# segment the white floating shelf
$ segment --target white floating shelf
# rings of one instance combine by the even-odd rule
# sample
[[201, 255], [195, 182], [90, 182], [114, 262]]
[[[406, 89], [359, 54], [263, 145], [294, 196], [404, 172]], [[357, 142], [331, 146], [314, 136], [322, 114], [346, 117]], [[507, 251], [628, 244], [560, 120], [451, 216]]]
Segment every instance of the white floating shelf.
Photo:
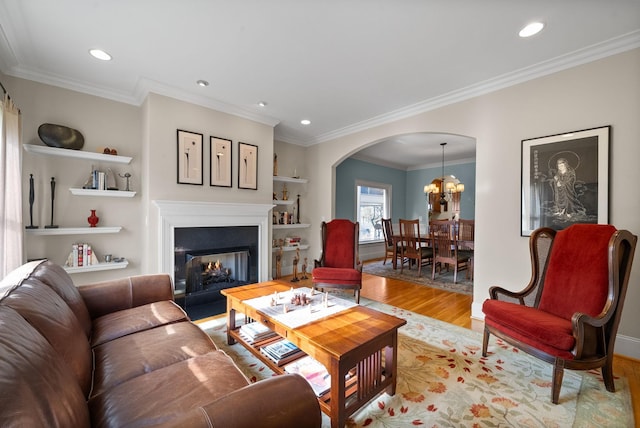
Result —
[[44, 146], [25, 144], [23, 146], [26, 151], [32, 153], [44, 155], [57, 156], [71, 158], [97, 161], [113, 163], [128, 164], [132, 161], [131, 157], [116, 155], [110, 155], [85, 151]]
[[273, 176], [273, 181], [276, 182], [280, 182], [299, 183], [308, 183], [308, 179], [279, 176]]
[[50, 228], [26, 229], [26, 233], [34, 235], [61, 235], [94, 234], [106, 234], [119, 233], [123, 227], [118, 226], [116, 227], [72, 227]]
[[292, 200], [273, 200], [273, 204], [276, 205], [292, 205], [296, 202]]
[[[294, 251], [297, 249], [303, 250], [307, 250], [309, 247], [309, 245], [304, 244], [296, 247], [294, 246], [283, 246], [282, 248], [284, 252], [289, 252]], [[276, 247], [272, 248], [272, 251], [275, 252], [279, 249], [279, 247]]]
[[121, 262], [99, 263], [94, 265], [79, 267], [73, 267], [63, 266], [64, 270], [69, 274], [78, 273], [109, 270], [120, 269], [125, 269], [128, 265], [128, 261], [126, 260]]
[[110, 197], [131, 197], [135, 196], [136, 192], [134, 191], [103, 190], [88, 189], [76, 188], [69, 188], [70, 192], [74, 195], [79, 196], [87, 196]]
[[310, 224], [276, 224], [272, 225], [273, 230], [274, 229], [295, 229], [306, 228], [310, 227]]

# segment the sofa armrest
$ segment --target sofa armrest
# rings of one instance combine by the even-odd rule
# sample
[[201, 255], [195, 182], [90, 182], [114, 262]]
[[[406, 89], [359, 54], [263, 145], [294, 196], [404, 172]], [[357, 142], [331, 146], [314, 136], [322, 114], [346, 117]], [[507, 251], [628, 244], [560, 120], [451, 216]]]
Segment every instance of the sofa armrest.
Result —
[[147, 304], [160, 301], [173, 300], [174, 296], [172, 282], [170, 276], [166, 274], [148, 274], [101, 282], [78, 287], [80, 293], [88, 309], [92, 319], [106, 314]]
[[317, 428], [321, 426], [321, 412], [317, 397], [308, 383], [302, 376], [295, 374], [287, 374], [273, 377], [254, 383], [233, 392], [202, 408], [214, 427], [253, 428], [257, 426], [264, 428], [296, 427], [301, 428]]

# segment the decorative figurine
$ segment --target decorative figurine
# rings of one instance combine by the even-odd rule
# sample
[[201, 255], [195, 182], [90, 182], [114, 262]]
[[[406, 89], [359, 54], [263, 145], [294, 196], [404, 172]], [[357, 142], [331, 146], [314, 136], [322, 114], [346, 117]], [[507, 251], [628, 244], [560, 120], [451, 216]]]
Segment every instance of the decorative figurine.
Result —
[[283, 249], [281, 245], [280, 245], [276, 253], [276, 273], [275, 278], [277, 279], [281, 277], [282, 275], [281, 269], [282, 267], [282, 261]]
[[98, 225], [99, 218], [96, 214], [96, 210], [94, 209], [90, 209], [91, 213], [89, 217], [87, 219], [90, 225], [90, 227], [96, 227], [97, 223]]
[[121, 177], [126, 179], [126, 186], [125, 191], [130, 191], [130, 182], [129, 180], [132, 175], [128, 172], [123, 175], [121, 174], [117, 174]]
[[286, 183], [283, 184], [282, 195], [282, 199], [283, 201], [287, 201], [288, 199], [288, 191], [286, 185]]
[[297, 282], [300, 280], [297, 278], [298, 270], [298, 265], [300, 258], [299, 247], [297, 250], [296, 248], [296, 253], [293, 260], [293, 277], [290, 282]]
[[301, 279], [308, 279], [307, 272], [306, 274], [307, 264], [308, 259], [306, 256], [304, 259], [304, 262], [302, 266], [302, 272]]
[[298, 193], [296, 203], [296, 223], [299, 224], [300, 224], [300, 196]]
[[46, 225], [45, 228], [58, 228], [58, 226], [53, 224], [54, 210], [55, 190], [55, 185], [56, 185], [54, 176], [51, 179], [51, 223], [50, 225]]
[[277, 176], [278, 174], [278, 166], [277, 155], [278, 154], [274, 153], [273, 170], [273, 176]]
[[33, 206], [35, 198], [34, 181], [33, 174], [30, 174], [29, 183], [30, 187], [29, 196], [29, 202], [30, 210], [29, 208], [30, 216], [30, 225], [25, 227], [27, 228], [25, 229], [36, 229], [39, 227], [33, 225]]

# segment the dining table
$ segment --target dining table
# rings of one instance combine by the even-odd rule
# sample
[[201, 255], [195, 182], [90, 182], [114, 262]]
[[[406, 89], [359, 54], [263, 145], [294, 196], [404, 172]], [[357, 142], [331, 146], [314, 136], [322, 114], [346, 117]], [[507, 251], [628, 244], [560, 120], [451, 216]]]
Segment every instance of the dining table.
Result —
[[[394, 251], [393, 263], [392, 264], [394, 270], [397, 269], [397, 264], [399, 244], [402, 244], [403, 238], [398, 234], [392, 235]], [[464, 249], [465, 250], [474, 250], [474, 240], [456, 240], [452, 239], [451, 242], [452, 245], [457, 245], [458, 250]], [[420, 242], [427, 244], [424, 246], [428, 247], [432, 246], [431, 241], [430, 235], [424, 236], [420, 235]]]

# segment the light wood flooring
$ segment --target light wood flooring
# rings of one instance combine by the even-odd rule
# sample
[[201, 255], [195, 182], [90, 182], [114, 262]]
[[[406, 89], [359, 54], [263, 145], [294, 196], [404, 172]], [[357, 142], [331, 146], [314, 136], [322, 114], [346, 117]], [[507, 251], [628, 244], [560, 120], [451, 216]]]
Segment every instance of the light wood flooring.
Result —
[[[472, 296], [465, 295], [427, 287], [395, 279], [385, 278], [364, 273], [363, 278], [363, 284], [361, 296], [370, 299], [398, 307], [456, 325], [482, 332], [484, 324], [480, 321], [471, 319], [471, 310]], [[640, 361], [633, 359], [615, 355], [614, 360], [614, 375], [627, 377], [629, 383], [636, 426], [640, 427]], [[310, 279], [294, 283], [290, 282], [291, 277], [283, 277], [280, 281], [297, 286], [311, 286]]]

